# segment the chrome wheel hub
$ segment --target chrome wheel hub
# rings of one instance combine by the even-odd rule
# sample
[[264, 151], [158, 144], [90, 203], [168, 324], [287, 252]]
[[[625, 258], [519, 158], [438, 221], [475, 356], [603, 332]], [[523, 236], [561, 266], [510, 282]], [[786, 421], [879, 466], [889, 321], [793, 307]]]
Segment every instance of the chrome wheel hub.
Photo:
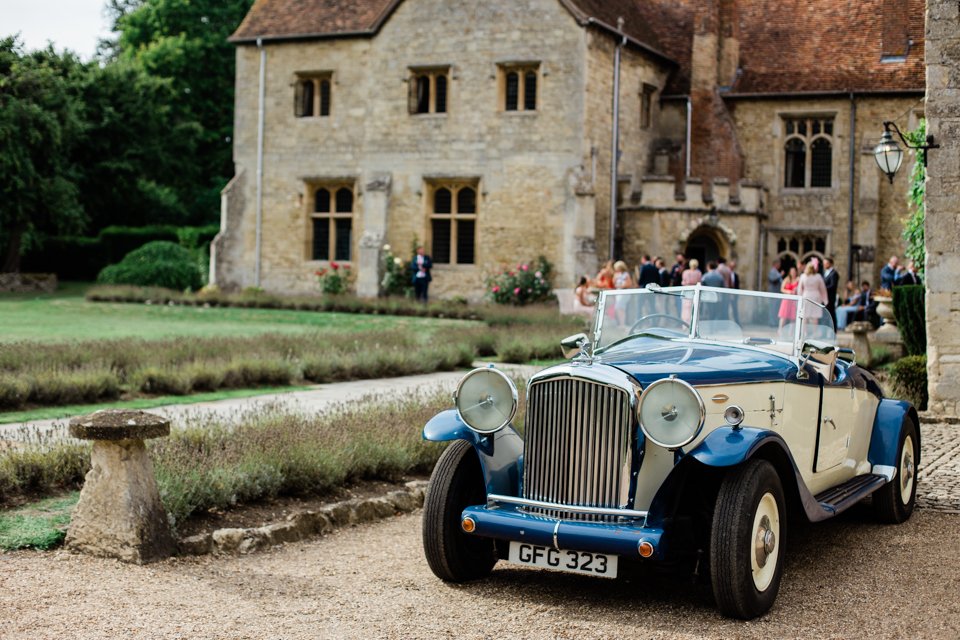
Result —
[[767, 560], [776, 548], [776, 535], [772, 528], [768, 517], [763, 515], [756, 532], [755, 541], [755, 552], [757, 565], [761, 568], [765, 567]]

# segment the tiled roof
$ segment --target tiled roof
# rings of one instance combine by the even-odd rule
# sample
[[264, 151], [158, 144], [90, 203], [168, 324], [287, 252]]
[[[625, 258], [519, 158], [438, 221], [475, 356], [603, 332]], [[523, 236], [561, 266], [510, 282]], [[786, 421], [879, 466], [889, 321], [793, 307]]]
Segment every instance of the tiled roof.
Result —
[[401, 0], [256, 0], [254, 4], [230, 40], [234, 42], [249, 42], [261, 37], [265, 39], [289, 39], [319, 37], [334, 37], [340, 35], [372, 34], [376, 32], [395, 7], [399, 4]]
[[[742, 0], [719, 2], [715, 0], [635, 0], [642, 4], [656, 5], [656, 13], [665, 17], [654, 21], [664, 52], [680, 64], [680, 71], [672, 77], [666, 93], [684, 94], [688, 92], [695, 16], [712, 4], [735, 5], [738, 16], [735, 25], [739, 33], [741, 74], [730, 90], [734, 94], [825, 93], [856, 91], [894, 91], [923, 90], [925, 83], [924, 56], [924, 0]], [[890, 39], [898, 37], [912, 39], [912, 43], [903, 62], [881, 62], [882, 55], [897, 52], [899, 48], [890, 46]]]
[[[581, 24], [600, 22], [602, 27], [616, 27], [617, 17], [624, 17], [624, 32], [636, 42], [671, 59], [679, 65], [672, 75], [665, 94], [686, 94], [689, 90], [695, 16], [711, 12], [710, 7], [720, 6], [716, 11], [729, 12], [729, 6], [736, 6], [742, 72], [730, 90], [732, 94], [822, 93], [856, 91], [903, 91], [924, 89], [924, 0], [559, 0]], [[251, 42], [257, 39], [300, 39], [375, 34], [402, 0], [257, 0], [230, 40], [236, 42]], [[881, 62], [882, 55], [904, 50], [891, 41], [906, 35], [913, 41], [903, 61]]]
[[[733, 93], [881, 91], [923, 90], [925, 86], [924, 45], [924, 0], [855, 0], [848, 2], [836, 0], [741, 0], [739, 4], [741, 39], [740, 55], [743, 73], [732, 88]], [[906, 25], [905, 33], [913, 42], [903, 62], [882, 62], [885, 29], [889, 34]]]

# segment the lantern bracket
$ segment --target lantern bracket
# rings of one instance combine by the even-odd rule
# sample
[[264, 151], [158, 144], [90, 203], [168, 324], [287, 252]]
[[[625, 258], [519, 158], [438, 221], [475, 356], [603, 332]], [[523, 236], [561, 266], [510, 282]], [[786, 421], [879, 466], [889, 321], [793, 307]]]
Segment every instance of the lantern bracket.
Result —
[[934, 136], [930, 134], [927, 135], [925, 140], [926, 144], [914, 146], [910, 144], [894, 122], [883, 122], [885, 132], [889, 132], [892, 128], [896, 133], [906, 147], [915, 150], [923, 150], [922, 159], [923, 165], [926, 169], [927, 163], [927, 155], [926, 151], [930, 149], [936, 149], [940, 148], [940, 145], [934, 143]]

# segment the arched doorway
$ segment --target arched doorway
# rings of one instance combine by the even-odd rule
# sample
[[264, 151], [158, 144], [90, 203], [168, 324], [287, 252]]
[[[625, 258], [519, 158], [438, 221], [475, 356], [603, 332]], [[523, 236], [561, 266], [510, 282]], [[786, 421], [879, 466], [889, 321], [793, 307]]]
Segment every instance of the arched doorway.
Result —
[[715, 261], [721, 257], [730, 258], [730, 245], [723, 232], [715, 227], [702, 225], [690, 234], [683, 252], [688, 260], [695, 259], [699, 262], [701, 271], [705, 271], [708, 262]]

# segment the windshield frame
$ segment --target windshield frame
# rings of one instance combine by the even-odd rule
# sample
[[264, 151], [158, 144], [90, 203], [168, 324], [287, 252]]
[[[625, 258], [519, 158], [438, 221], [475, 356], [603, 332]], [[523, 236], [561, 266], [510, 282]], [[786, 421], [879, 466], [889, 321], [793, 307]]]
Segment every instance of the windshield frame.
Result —
[[[671, 287], [661, 287], [650, 285], [643, 289], [636, 288], [604, 290], [600, 292], [594, 319], [593, 344], [598, 346], [601, 342], [605, 307], [618, 297], [628, 295], [672, 295], [692, 299], [692, 313], [689, 332], [676, 338], [663, 337], [662, 339], [671, 340], [675, 339], [735, 345], [751, 349], [759, 348], [765, 352], [778, 354], [785, 357], [800, 358], [803, 351], [804, 339], [805, 308], [807, 304], [818, 306], [824, 315], [828, 312], [825, 306], [797, 295], [748, 290], [706, 287], [698, 283], [694, 285]], [[759, 345], [750, 345], [698, 337], [697, 330], [700, 321], [701, 297], [704, 292], [713, 292], [732, 295], [791, 301], [795, 302], [794, 331], [791, 354], [787, 355], [781, 351]], [[602, 353], [620, 341], [597, 348], [596, 354]], [[836, 338], [833, 343], [836, 347]]]

